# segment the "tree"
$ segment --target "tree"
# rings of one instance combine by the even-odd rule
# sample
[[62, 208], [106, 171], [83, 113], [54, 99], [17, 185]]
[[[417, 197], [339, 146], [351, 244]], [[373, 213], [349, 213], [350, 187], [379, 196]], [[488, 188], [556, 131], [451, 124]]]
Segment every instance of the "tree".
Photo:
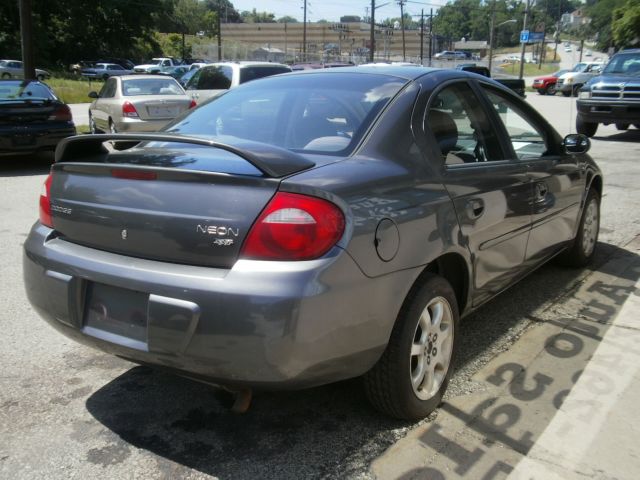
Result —
[[612, 21], [612, 29], [613, 39], [616, 45], [620, 47], [626, 47], [640, 45], [640, 3], [628, 0], [624, 7], [614, 10]]
[[277, 23], [297, 23], [298, 21], [297, 19], [291, 16], [283, 16], [277, 20]]
[[601, 50], [605, 50], [614, 45], [614, 41], [612, 31], [613, 12], [624, 6], [627, 0], [600, 0], [591, 4], [591, 6], [588, 2], [585, 12], [590, 19], [588, 26], [589, 33], [597, 37], [597, 48]]
[[251, 11], [242, 11], [241, 14], [242, 20], [247, 23], [275, 23], [275, 16], [273, 13], [263, 12], [258, 12], [255, 8]]
[[219, 12], [221, 16], [221, 21], [224, 23], [242, 23], [242, 19], [240, 13], [237, 11], [229, 0], [206, 0], [205, 2], [206, 8], [210, 11], [215, 12]]

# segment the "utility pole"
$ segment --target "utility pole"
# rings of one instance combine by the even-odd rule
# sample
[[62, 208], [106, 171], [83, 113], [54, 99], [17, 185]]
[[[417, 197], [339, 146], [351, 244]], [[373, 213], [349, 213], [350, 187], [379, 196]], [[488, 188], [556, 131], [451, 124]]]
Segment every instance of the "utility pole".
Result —
[[218, 61], [222, 61], [222, 44], [221, 17], [221, 4], [219, 1], [218, 5], [217, 20], [217, 28], [218, 32], [217, 39]]
[[370, 28], [370, 62], [374, 63], [375, 40], [375, 0], [371, 0], [371, 5]]
[[432, 64], [433, 39], [433, 8], [430, 9], [429, 22], [429, 66], [433, 65]]
[[398, 3], [400, 7], [401, 17], [402, 45], [403, 57], [403, 61], [406, 61], [406, 49], [405, 36], [404, 15], [404, 5], [406, 0], [398, 0]]
[[[523, 79], [524, 64], [525, 56], [526, 42], [522, 42], [521, 49], [521, 53], [519, 73], [519, 79]], [[524, 15], [523, 26], [522, 30], [525, 31], [527, 28], [527, 18], [529, 13], [530, 5], [530, 0], [527, 0], [526, 3]]]
[[494, 41], [494, 31], [495, 25], [494, 27], [495, 17], [495, 0], [492, 1], [491, 12], [490, 30], [489, 47], [489, 53], [488, 68], [490, 73], [492, 70], [492, 61]]
[[420, 63], [422, 66], [423, 62], [423, 56], [424, 36], [424, 9], [421, 9], [421, 13], [420, 32]]
[[306, 55], [307, 51], [307, 0], [303, 0], [304, 4], [304, 8], [303, 29], [303, 61], [306, 61], [307, 57]]
[[23, 70], [24, 80], [36, 79], [35, 70], [35, 65], [33, 53], [32, 34], [32, 15], [31, 0], [19, 0], [19, 11], [21, 30], [21, 35]]

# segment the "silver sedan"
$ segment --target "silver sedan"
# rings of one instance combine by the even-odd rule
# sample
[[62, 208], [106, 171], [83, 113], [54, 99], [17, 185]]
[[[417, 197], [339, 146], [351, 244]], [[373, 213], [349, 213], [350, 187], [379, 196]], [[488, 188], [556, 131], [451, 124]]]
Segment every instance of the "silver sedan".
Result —
[[112, 133], [123, 132], [150, 132], [159, 130], [184, 111], [195, 106], [195, 102], [187, 96], [184, 90], [174, 78], [154, 75], [132, 75], [109, 78], [99, 92], [90, 92], [89, 97], [94, 99], [89, 108], [89, 121], [92, 134], [108, 131]]
[[[0, 60], [0, 78], [4, 79], [17, 78], [24, 78], [23, 62], [15, 60]], [[44, 70], [40, 69], [35, 69], [36, 77], [39, 81], [42, 81], [49, 77], [50, 77], [50, 73]]]

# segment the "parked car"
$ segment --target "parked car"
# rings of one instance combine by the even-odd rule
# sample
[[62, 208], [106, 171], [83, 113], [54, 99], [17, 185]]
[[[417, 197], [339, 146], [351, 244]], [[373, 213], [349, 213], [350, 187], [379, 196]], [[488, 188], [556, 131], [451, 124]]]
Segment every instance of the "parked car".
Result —
[[[17, 78], [19, 79], [24, 78], [23, 62], [15, 60], [0, 60], [0, 79], [6, 79]], [[44, 70], [35, 68], [35, 72], [37, 80], [42, 81], [50, 77], [50, 73]]]
[[555, 95], [557, 91], [556, 90], [556, 85], [558, 78], [568, 72], [570, 70], [564, 69], [556, 72], [550, 75], [543, 76], [535, 78], [532, 85], [532, 88], [538, 91], [539, 94], [544, 95]]
[[183, 112], [195, 106], [195, 102], [188, 97], [183, 89], [176, 80], [168, 76], [150, 75], [128, 75], [108, 78], [99, 93], [90, 92], [89, 97], [94, 99], [89, 108], [89, 118], [90, 128], [92, 133], [108, 132], [112, 133], [123, 132], [146, 132], [159, 130]]
[[244, 83], [254, 80], [274, 75], [291, 72], [293, 70], [289, 66], [282, 64], [267, 62], [220, 62], [205, 66], [197, 70], [188, 82], [186, 86], [186, 90], [198, 104], [209, 98], [219, 95], [229, 89], [234, 88]]
[[[251, 388], [302, 388], [364, 375], [366, 395], [378, 409], [398, 418], [420, 419], [437, 407], [448, 385], [462, 334], [459, 320], [556, 255], [575, 267], [588, 264], [595, 254], [603, 180], [599, 168], [587, 154], [589, 139], [576, 133], [562, 138], [529, 104], [495, 81], [461, 71], [402, 67], [376, 68], [346, 67], [273, 76], [235, 88], [183, 116], [160, 133], [72, 137], [60, 146], [40, 200], [40, 217], [24, 243], [24, 276], [27, 295], [36, 312], [62, 333], [82, 343], [124, 358], [237, 390], [243, 402], [250, 400]], [[128, 139], [133, 148], [116, 152], [101, 148], [104, 142]]]
[[153, 58], [150, 62], [146, 64], [136, 65], [133, 69], [135, 74], [143, 74], [158, 73], [164, 69], [175, 66], [179, 64], [179, 62], [172, 58], [168, 57], [160, 57], [158, 58]]
[[62, 139], [74, 135], [76, 131], [69, 107], [57, 97], [54, 93], [46, 84], [33, 80], [13, 80], [0, 80], [0, 156], [31, 153], [41, 150], [53, 150]]
[[126, 69], [120, 65], [111, 63], [98, 63], [90, 68], [86, 68], [81, 71], [82, 76], [89, 78], [94, 78], [101, 79], [105, 80], [112, 76], [129, 75], [133, 73], [132, 70]]
[[579, 90], [588, 80], [597, 75], [598, 75], [604, 65], [602, 62], [583, 62], [577, 64], [571, 71], [567, 72], [559, 77], [556, 83], [556, 90], [561, 92], [566, 97], [572, 96], [577, 96]]
[[577, 103], [576, 131], [590, 137], [595, 135], [599, 124], [615, 124], [618, 130], [627, 130], [631, 124], [640, 130], [640, 49], [633, 49], [620, 51], [612, 57], [599, 76], [591, 78], [580, 91]]
[[463, 60], [468, 59], [464, 52], [458, 51], [442, 51], [434, 55], [434, 58], [441, 60]]

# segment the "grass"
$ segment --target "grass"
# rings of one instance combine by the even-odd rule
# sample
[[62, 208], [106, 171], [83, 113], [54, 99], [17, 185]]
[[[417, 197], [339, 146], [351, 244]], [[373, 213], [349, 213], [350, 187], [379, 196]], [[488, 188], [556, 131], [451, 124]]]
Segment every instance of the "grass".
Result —
[[[557, 63], [543, 63], [540, 69], [538, 68], [538, 64], [524, 63], [523, 76], [540, 76], [549, 74], [554, 72], [558, 70], [559, 68]], [[520, 64], [516, 62], [512, 63], [505, 63], [500, 66], [505, 73], [514, 75], [518, 75], [519, 73]]]
[[73, 79], [51, 78], [46, 81], [60, 99], [66, 103], [86, 103], [90, 101], [88, 95], [90, 91], [98, 91], [102, 88], [103, 82], [101, 81], [93, 80], [90, 82], [86, 79]]

